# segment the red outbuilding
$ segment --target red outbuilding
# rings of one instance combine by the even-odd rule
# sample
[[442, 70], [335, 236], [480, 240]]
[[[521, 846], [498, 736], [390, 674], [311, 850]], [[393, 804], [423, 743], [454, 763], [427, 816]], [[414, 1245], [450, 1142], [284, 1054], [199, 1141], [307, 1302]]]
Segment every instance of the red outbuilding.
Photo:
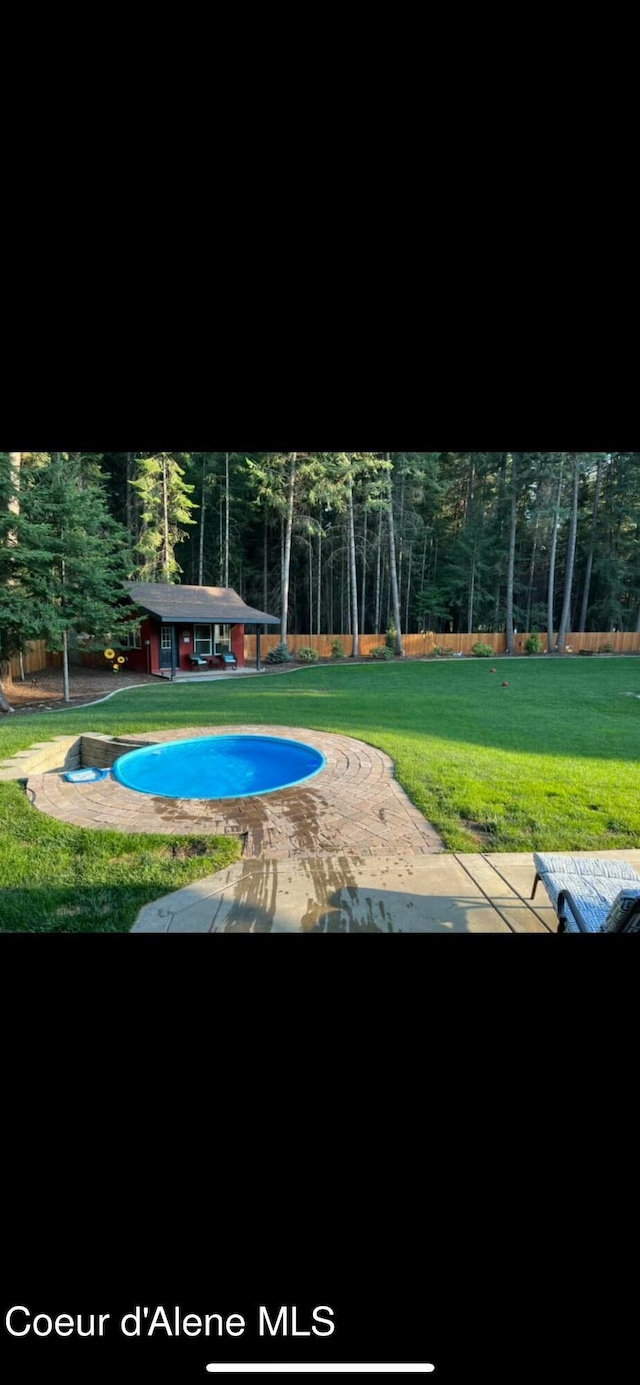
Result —
[[125, 584], [128, 597], [141, 617], [140, 629], [129, 634], [127, 665], [131, 669], [167, 677], [230, 667], [244, 668], [244, 636], [246, 626], [256, 627], [258, 637], [258, 668], [260, 668], [260, 636], [264, 627], [279, 626], [280, 619], [247, 606], [233, 589], [137, 582]]

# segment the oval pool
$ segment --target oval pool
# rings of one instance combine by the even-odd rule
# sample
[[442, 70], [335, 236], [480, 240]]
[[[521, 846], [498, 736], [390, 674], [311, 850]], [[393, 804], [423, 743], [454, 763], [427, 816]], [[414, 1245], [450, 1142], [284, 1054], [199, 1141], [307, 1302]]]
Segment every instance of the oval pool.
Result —
[[206, 737], [150, 746], [130, 752], [117, 761], [113, 771], [116, 778], [125, 787], [142, 793], [177, 799], [211, 799], [242, 798], [269, 793], [303, 783], [317, 775], [327, 763], [324, 754], [308, 745], [287, 739], [249, 735]]

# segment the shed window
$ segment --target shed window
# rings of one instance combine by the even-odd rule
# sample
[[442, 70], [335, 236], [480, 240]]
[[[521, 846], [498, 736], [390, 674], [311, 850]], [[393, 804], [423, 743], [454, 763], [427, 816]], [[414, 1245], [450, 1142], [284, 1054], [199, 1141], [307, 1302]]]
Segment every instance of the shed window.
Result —
[[194, 629], [194, 650], [197, 655], [205, 656], [211, 656], [213, 652], [212, 643], [212, 630], [210, 625], [196, 625]]
[[163, 627], [161, 634], [161, 646], [163, 650], [172, 650], [172, 631], [171, 627]]
[[215, 650], [216, 654], [226, 654], [231, 652], [231, 625], [216, 625], [215, 630]]

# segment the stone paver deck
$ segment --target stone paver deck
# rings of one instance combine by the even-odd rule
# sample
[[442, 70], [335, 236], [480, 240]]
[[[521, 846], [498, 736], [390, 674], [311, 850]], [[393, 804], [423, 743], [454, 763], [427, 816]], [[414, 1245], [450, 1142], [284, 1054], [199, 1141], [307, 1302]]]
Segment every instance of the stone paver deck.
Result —
[[390, 846], [398, 857], [410, 857], [443, 852], [443, 842], [396, 781], [392, 760], [381, 751], [352, 738], [293, 727], [233, 726], [146, 733], [135, 738], [156, 743], [199, 737], [244, 733], [303, 740], [323, 752], [328, 764], [317, 778], [302, 786], [254, 798], [231, 800], [177, 800], [146, 795], [125, 788], [113, 777], [98, 783], [70, 784], [59, 774], [39, 774], [29, 777], [26, 790], [37, 809], [66, 823], [93, 829], [114, 829], [127, 832], [202, 835], [230, 835], [244, 839], [244, 860], [284, 861], [302, 856], [322, 856], [345, 852], [365, 858], [389, 852]]
[[[557, 933], [557, 918], [541, 889], [533, 903], [530, 899], [535, 872], [532, 854], [453, 855], [365, 858], [344, 854], [331, 857], [302, 858], [294, 862], [244, 861], [146, 907], [141, 913], [133, 933], [467, 933]], [[597, 853], [602, 856], [626, 860], [640, 872], [640, 850]]]

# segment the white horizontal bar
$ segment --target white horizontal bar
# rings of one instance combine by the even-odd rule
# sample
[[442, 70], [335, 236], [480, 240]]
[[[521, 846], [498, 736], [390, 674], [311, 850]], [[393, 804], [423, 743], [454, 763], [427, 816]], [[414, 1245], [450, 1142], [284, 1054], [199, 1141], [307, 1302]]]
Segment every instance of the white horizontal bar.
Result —
[[408, 1374], [433, 1373], [436, 1367], [429, 1363], [367, 1363], [293, 1364], [251, 1363], [235, 1364], [214, 1363], [207, 1365], [206, 1370], [211, 1373], [238, 1374], [243, 1373], [276, 1374], [310, 1373], [325, 1374], [343, 1373]]

